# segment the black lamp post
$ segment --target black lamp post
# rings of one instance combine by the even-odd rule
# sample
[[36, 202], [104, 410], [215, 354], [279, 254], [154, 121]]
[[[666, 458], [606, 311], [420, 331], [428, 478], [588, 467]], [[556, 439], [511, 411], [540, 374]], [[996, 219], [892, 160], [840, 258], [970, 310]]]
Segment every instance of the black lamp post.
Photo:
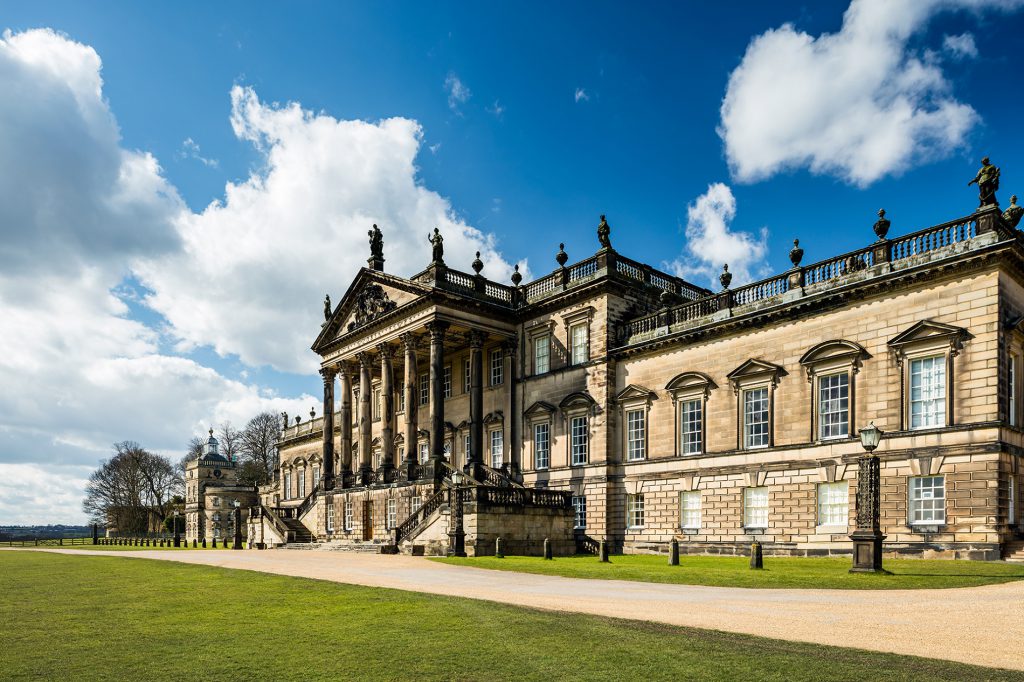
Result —
[[454, 530], [449, 533], [451, 539], [449, 544], [448, 555], [458, 557], [466, 557], [465, 546], [465, 535], [463, 523], [463, 505], [461, 495], [461, 486], [465, 479], [465, 475], [460, 471], [456, 469], [451, 476], [452, 481], [454, 485], [453, 494], [453, 502]]
[[180, 534], [178, 524], [178, 510], [175, 508], [173, 511], [173, 545], [176, 549], [180, 547]]
[[241, 526], [241, 522], [240, 501], [236, 499], [234, 502], [233, 518], [234, 526], [234, 539], [232, 549], [237, 550], [243, 549], [242, 543]]
[[880, 467], [878, 457], [873, 454], [879, 443], [883, 432], [872, 423], [859, 431], [862, 446], [867, 453], [858, 459], [858, 487], [856, 499], [856, 513], [857, 529], [849, 536], [853, 542], [853, 564], [850, 572], [882, 572], [882, 542], [885, 537], [880, 530]]

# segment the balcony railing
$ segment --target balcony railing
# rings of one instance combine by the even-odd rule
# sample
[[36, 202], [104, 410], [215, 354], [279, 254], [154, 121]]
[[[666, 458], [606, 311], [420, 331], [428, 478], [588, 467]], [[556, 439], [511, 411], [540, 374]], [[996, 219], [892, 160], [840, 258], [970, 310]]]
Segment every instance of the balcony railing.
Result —
[[[673, 325], [710, 321], [712, 316], [722, 310], [740, 308], [777, 299], [794, 288], [799, 289], [816, 288], [848, 275], [863, 271], [885, 262], [896, 263], [931, 253], [950, 246], [970, 240], [978, 235], [978, 221], [976, 216], [968, 216], [891, 240], [880, 240], [869, 246], [784, 273], [715, 294], [710, 293], [690, 301], [630, 321], [621, 328], [619, 342], [625, 345], [668, 333]], [[636, 276], [639, 264], [619, 263], [623, 271], [632, 276]]]

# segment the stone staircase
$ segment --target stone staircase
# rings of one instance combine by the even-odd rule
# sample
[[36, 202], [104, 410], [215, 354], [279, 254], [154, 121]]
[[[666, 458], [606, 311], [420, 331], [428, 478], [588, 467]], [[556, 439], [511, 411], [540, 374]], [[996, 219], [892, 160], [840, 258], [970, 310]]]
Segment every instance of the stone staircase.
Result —
[[290, 518], [282, 518], [281, 520], [292, 535], [293, 539], [286, 544], [290, 545], [295, 544], [311, 543], [313, 539], [312, 534], [298, 519]]
[[398, 550], [395, 545], [384, 542], [367, 541], [363, 542], [327, 542], [323, 543], [319, 542], [306, 541], [302, 542], [291, 542], [281, 546], [282, 549], [297, 550], [312, 550], [370, 554], [397, 554]]
[[1005, 561], [1016, 563], [1024, 563], [1024, 540], [1018, 540], [1007, 543], [1004, 549], [1003, 556]]

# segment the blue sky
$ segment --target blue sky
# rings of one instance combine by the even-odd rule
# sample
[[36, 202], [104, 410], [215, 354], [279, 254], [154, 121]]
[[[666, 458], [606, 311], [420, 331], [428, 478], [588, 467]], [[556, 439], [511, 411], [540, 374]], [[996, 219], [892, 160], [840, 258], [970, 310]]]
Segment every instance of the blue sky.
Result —
[[[486, 273], [503, 280], [518, 261], [535, 276], [550, 271], [560, 241], [575, 261], [595, 251], [598, 215], [606, 213], [617, 250], [709, 286], [726, 258], [742, 279], [787, 269], [792, 238], [799, 237], [808, 263], [868, 243], [877, 208], [887, 208], [895, 235], [971, 213], [977, 193], [965, 186], [986, 153], [1003, 169], [1001, 201], [1024, 188], [1024, 156], [1020, 132], [1023, 14], [1014, 0], [868, 2], [651, 4], [628, 9], [620, 3], [472, 4], [364, 3], [0, 3], [0, 27], [11, 31], [0, 54], [0, 87], [18, 95], [0, 106], [0, 213], [13, 274], [0, 278], [0, 311], [29, 327], [0, 331], [0, 350], [20, 349], [0, 363], [4, 385], [29, 388], [0, 402], [0, 469], [21, 483], [0, 496], [0, 520], [80, 520], [75, 496], [87, 471], [105, 456], [111, 441], [129, 438], [171, 455], [208, 422], [241, 421], [255, 409], [309, 409], [319, 391], [310, 351], [324, 291], [339, 299], [365, 255], [365, 229], [379, 221], [391, 270], [408, 275], [428, 262], [427, 231], [437, 225], [458, 239], [448, 263], [467, 270], [475, 248], [485, 251]], [[43, 369], [62, 352], [68, 335], [89, 340], [61, 381]], [[65, 467], [49, 499], [27, 493], [52, 463]], [[23, 293], [42, 276], [52, 292], [29, 306]], [[96, 234], [110, 228], [112, 246], [99, 250]], [[49, 411], [53, 385], [68, 391]], [[53, 29], [54, 37], [29, 42], [39, 29]], [[45, 140], [45, 159], [25, 165]]]

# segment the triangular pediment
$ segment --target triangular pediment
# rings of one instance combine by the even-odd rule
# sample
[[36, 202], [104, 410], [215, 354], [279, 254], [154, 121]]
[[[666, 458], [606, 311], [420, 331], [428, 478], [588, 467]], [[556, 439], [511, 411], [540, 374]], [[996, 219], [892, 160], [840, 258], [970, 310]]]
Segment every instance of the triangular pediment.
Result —
[[785, 370], [780, 366], [755, 358], [751, 358], [746, 361], [727, 375], [727, 378], [734, 381], [740, 379], [769, 374], [780, 376], [785, 374]]
[[955, 347], [972, 336], [966, 329], [931, 320], [923, 320], [916, 323], [889, 341], [888, 345], [894, 349], [898, 350], [909, 345], [924, 342], [946, 340]]
[[629, 384], [614, 397], [617, 402], [633, 400], [653, 400], [657, 398], [656, 392], [644, 387], [633, 384]]
[[556, 410], [555, 406], [545, 401], [537, 401], [531, 405], [528, 409], [523, 412], [524, 416], [529, 418], [535, 415], [548, 415], [553, 414]]
[[362, 268], [357, 275], [340, 301], [327, 318], [319, 334], [312, 347], [314, 352], [339, 337], [366, 327], [387, 316], [398, 308], [430, 293], [430, 287], [379, 271]]

